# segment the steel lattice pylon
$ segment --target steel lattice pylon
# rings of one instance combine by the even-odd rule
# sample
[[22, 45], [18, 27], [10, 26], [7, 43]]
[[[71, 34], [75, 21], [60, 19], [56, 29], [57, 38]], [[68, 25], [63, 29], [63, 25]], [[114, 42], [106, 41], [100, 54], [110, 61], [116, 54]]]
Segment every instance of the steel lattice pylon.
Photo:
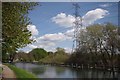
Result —
[[80, 8], [78, 4], [76, 3], [72, 5], [75, 7], [75, 11], [74, 16], [75, 14], [75, 19], [73, 28], [74, 30], [74, 38], [73, 42], [72, 53], [75, 52], [79, 52], [81, 43], [80, 40], [80, 31], [82, 27], [82, 18], [79, 14], [79, 8]]

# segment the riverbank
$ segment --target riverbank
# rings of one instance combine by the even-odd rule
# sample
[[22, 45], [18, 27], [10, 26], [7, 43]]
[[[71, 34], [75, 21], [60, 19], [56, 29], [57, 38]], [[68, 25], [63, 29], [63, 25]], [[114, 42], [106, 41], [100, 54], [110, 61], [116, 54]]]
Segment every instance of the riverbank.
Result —
[[3, 78], [7, 79], [5, 78], [11, 78], [15, 80], [16, 80], [16, 76], [14, 72], [13, 73], [13, 69], [12, 71], [8, 66], [4, 65], [2, 65], [3, 70], [2, 73], [2, 78], [5, 79]]
[[14, 74], [15, 73], [17, 80], [21, 79], [19, 80], [25, 80], [25, 77], [27, 79], [28, 78], [32, 79], [33, 78], [35, 79], [33, 80], [38, 80], [34, 78], [38, 78], [35, 76], [35, 75], [27, 71], [20, 68], [17, 68], [16, 66], [9, 64], [4, 64], [7, 66], [12, 70], [13, 70]]

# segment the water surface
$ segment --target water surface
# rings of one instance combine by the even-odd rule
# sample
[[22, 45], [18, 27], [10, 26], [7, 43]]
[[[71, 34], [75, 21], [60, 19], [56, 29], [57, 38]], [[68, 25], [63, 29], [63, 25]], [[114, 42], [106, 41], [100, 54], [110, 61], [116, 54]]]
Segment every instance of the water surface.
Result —
[[15, 65], [20, 68], [24, 69], [30, 72], [35, 74], [35, 76], [36, 74], [38, 78], [118, 78], [120, 76], [118, 72], [114, 72], [114, 75], [113, 72], [100, 70], [90, 69], [77, 69], [69, 67], [65, 67], [61, 66], [62, 67], [58, 66], [44, 65], [37, 64], [27, 63], [16, 63]]

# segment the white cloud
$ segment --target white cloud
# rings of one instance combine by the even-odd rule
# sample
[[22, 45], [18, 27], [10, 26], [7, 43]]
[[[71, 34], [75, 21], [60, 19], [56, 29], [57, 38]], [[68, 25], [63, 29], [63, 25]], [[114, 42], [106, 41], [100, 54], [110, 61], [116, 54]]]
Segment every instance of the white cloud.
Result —
[[[68, 32], [62, 33], [58, 33], [50, 34], [46, 34], [37, 38], [36, 37], [36, 42], [32, 44], [27, 46], [28, 47], [32, 49], [35, 48], [43, 48], [47, 50], [48, 51], [52, 51], [50, 49], [54, 47], [58, 42], [67, 40], [71, 40], [72, 39], [72, 35], [71, 37], [73, 30], [74, 29], [70, 30], [66, 31]], [[55, 51], [55, 50], [54, 49], [54, 51]]]
[[37, 35], [38, 35], [39, 31], [37, 29], [35, 25], [29, 25], [28, 24], [27, 29], [31, 32], [32, 36]]
[[100, 5], [100, 7], [108, 7], [112, 5], [113, 4], [108, 3]]
[[[36, 42], [27, 46], [27, 47], [31, 49], [38, 48], [43, 48], [48, 51], [51, 51], [54, 49], [52, 48], [56, 46], [56, 44], [62, 41], [68, 40], [72, 40], [73, 38], [73, 34], [74, 32], [73, 31], [75, 30], [71, 29], [69, 30], [65, 31], [67, 32], [61, 33], [47, 34], [44, 35], [37, 38], [36, 37]], [[66, 52], [70, 53], [71, 51], [71, 49], [69, 48], [65, 48]], [[31, 50], [26, 50], [29, 51]], [[54, 50], [55, 52], [55, 49]], [[52, 50], [51, 50], [51, 49], [52, 49]]]
[[[94, 23], [95, 21], [105, 17], [105, 16], [109, 14], [110, 13], [106, 10], [100, 8], [96, 8], [98, 9], [88, 11], [82, 18], [83, 19], [82, 22], [83, 26], [87, 26]], [[54, 17], [53, 16], [52, 21], [61, 26], [66, 27], [70, 27], [74, 26], [75, 17], [71, 15], [68, 15], [64, 13], [58, 13], [60, 14], [56, 14], [58, 15]]]
[[69, 29], [71, 30], [67, 30], [64, 34], [70, 38], [73, 38], [74, 34], [74, 29]]
[[41, 41], [38, 46], [40, 48], [46, 48], [51, 47], [56, 45], [55, 42], [47, 41]]
[[30, 44], [29, 46], [28, 44], [28, 47], [33, 49], [38, 47], [35, 45]]
[[49, 41], [61, 41], [69, 39], [71, 39], [67, 36], [63, 34], [65, 33], [55, 33], [53, 34], [47, 34], [38, 38], [38, 40]]
[[74, 16], [70, 15], [66, 15], [65, 13], [59, 13], [61, 14], [57, 14], [57, 16], [53, 17], [52, 20], [54, 22], [57, 24], [59, 24], [61, 26], [68, 27], [72, 27], [73, 25], [73, 23], [75, 20]]
[[72, 49], [67, 47], [68, 48], [64, 48], [65, 50], [65, 52], [70, 53], [72, 52]]
[[56, 48], [54, 47], [49, 47], [45, 49], [46, 51], [51, 52], [56, 52]]
[[83, 19], [83, 25], [87, 26], [94, 23], [95, 21], [105, 17], [105, 16], [109, 14], [110, 13], [106, 10], [99, 8], [97, 8], [97, 9], [89, 11], [82, 17]]

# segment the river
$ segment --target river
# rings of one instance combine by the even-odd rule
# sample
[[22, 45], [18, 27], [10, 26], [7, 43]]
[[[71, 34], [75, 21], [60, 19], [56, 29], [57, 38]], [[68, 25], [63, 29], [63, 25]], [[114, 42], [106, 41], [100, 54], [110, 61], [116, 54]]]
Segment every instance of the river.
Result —
[[100, 70], [90, 69], [77, 69], [69, 67], [58, 66], [46, 65], [39, 64], [25, 63], [16, 63], [15, 65], [20, 68], [24, 69], [36, 75], [37, 75], [38, 78], [118, 78], [118, 76], [120, 76], [118, 73], [119, 72], [114, 72], [114, 74], [113, 76], [113, 72]]

